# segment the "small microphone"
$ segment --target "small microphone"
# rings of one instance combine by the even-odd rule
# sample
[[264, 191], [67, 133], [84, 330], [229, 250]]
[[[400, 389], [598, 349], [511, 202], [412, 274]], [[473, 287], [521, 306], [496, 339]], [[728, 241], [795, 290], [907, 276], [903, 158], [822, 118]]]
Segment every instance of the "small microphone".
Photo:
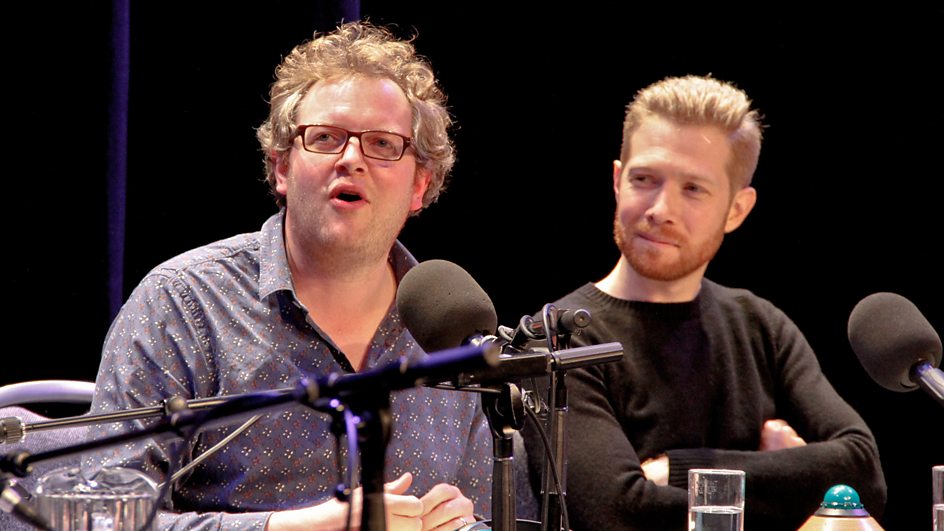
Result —
[[589, 311], [585, 309], [578, 309], [574, 310], [568, 309], [558, 309], [558, 314], [557, 318], [559, 331], [565, 333], [573, 333], [580, 329], [588, 326], [591, 320], [591, 316]]
[[887, 389], [898, 392], [907, 392], [922, 387], [944, 406], [944, 373], [937, 369], [942, 357], [942, 345], [940, 337], [914, 304], [903, 296], [885, 291], [867, 296], [857, 304], [851, 313], [848, 324], [848, 335], [851, 346], [866, 371], [875, 382]]
[[[559, 309], [549, 304], [550, 308], [548, 312], [552, 334], [572, 334], [589, 325], [591, 321], [591, 313], [585, 309]], [[547, 338], [543, 319], [535, 319], [530, 316], [524, 316], [514, 331], [509, 345], [513, 348], [521, 348], [531, 341]]]

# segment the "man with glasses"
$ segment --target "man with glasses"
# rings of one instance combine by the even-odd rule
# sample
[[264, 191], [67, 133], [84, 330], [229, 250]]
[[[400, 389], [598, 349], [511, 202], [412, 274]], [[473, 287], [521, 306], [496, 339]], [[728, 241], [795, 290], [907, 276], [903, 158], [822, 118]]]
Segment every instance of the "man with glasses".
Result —
[[[614, 236], [621, 255], [614, 269], [600, 281], [584, 285], [555, 303], [560, 308], [588, 308], [594, 320], [573, 339], [579, 345], [621, 341], [625, 354], [621, 361], [568, 372], [567, 500], [572, 529], [681, 529], [685, 527], [688, 471], [694, 468], [726, 468], [746, 471], [745, 529], [796, 530], [817, 508], [825, 492], [837, 482], [856, 488], [870, 513], [880, 516], [885, 504], [885, 484], [874, 437], [860, 416], [839, 396], [821, 372], [814, 352], [794, 323], [769, 302], [748, 291], [721, 286], [703, 277], [726, 234], [739, 228], [754, 206], [757, 194], [751, 183], [761, 148], [760, 117], [743, 91], [711, 77], [667, 78], [640, 91], [627, 109], [620, 158], [613, 164], [612, 183], [616, 201]], [[540, 440], [527, 425], [525, 433], [533, 480], [536, 484], [541, 466]]]
[[[99, 413], [156, 404], [172, 396], [194, 399], [289, 387], [302, 377], [358, 372], [405, 358], [414, 361], [426, 356], [402, 325], [394, 302], [398, 281], [417, 262], [396, 239], [407, 218], [435, 201], [455, 160], [443, 95], [427, 62], [417, 57], [411, 44], [394, 38], [388, 31], [365, 23], [350, 23], [296, 47], [277, 69], [269, 116], [257, 132], [264, 154], [267, 179], [280, 210], [255, 233], [241, 235], [190, 251], [155, 268], [135, 289], [111, 328], [104, 349], [92, 412]], [[298, 405], [241, 426], [203, 432], [181, 452], [154, 442], [106, 453], [91, 466], [137, 466], [160, 481], [202, 455], [209, 454], [172, 485], [169, 510], [161, 515], [160, 528], [340, 529], [345, 527], [350, 504], [333, 497], [348, 455], [336, 447], [329, 417]], [[476, 394], [419, 388], [390, 394], [390, 440], [387, 446], [384, 502], [388, 529], [456, 529], [489, 512], [491, 437]], [[102, 436], [144, 424], [137, 422], [102, 426]], [[354, 492], [354, 525], [359, 519], [359, 489]], [[223, 439], [242, 429], [230, 442]]]

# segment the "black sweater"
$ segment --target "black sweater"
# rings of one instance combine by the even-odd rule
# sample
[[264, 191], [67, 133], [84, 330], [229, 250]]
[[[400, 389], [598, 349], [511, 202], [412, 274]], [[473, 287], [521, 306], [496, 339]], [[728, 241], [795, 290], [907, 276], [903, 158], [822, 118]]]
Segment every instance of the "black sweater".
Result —
[[[794, 531], [815, 511], [828, 487], [841, 483], [854, 487], [872, 516], [881, 516], [887, 492], [875, 440], [862, 418], [837, 394], [820, 370], [815, 354], [795, 324], [772, 304], [745, 290], [732, 289], [704, 280], [698, 298], [688, 303], [651, 303], [616, 299], [588, 284], [554, 303], [559, 308], [585, 308], [591, 312], [592, 323], [573, 339], [574, 346], [620, 341], [625, 350], [622, 361], [567, 372], [569, 412], [565, 421], [567, 433], [567, 505], [573, 530], [626, 529], [685, 529], [687, 507], [687, 473], [690, 468], [725, 468], [746, 470], [745, 529]], [[786, 420], [808, 444], [802, 448], [758, 452], [763, 422], [777, 417]], [[669, 456], [669, 486], [662, 487], [646, 480], [639, 463], [665, 453]], [[539, 484], [543, 452], [540, 440], [529, 424], [524, 430], [533, 485]]]

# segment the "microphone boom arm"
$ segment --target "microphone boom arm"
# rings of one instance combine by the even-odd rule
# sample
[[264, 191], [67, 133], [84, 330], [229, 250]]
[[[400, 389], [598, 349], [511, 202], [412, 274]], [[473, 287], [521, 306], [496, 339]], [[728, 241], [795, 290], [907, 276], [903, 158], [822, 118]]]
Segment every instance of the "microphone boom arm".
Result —
[[[364, 528], [370, 531], [382, 531], [386, 528], [383, 489], [384, 454], [389, 434], [389, 392], [418, 386], [430, 381], [438, 381], [465, 370], [477, 370], [495, 364], [498, 352], [478, 346], [471, 345], [441, 351], [412, 364], [405, 358], [374, 370], [346, 375], [331, 374], [326, 377], [315, 379], [302, 378], [297, 387], [288, 392], [283, 390], [255, 393], [226, 398], [205, 411], [197, 413], [187, 408], [184, 400], [171, 400], [166, 403], [180, 408], [163, 421], [150, 427], [96, 440], [38, 453], [21, 452], [0, 456], [0, 477], [7, 473], [26, 478], [33, 463], [121, 444], [129, 441], [171, 433], [182, 435], [186, 429], [198, 429], [223, 424], [267, 410], [281, 408], [287, 403], [299, 402], [318, 410], [333, 412], [338, 401], [351, 404], [363, 421], [364, 427], [359, 430], [358, 441], [361, 446], [362, 517]], [[95, 423], [102, 419], [86, 420], [82, 422]], [[155, 408], [148, 408], [148, 414], [154, 414]]]
[[944, 372], [936, 368], [929, 361], [921, 361], [913, 366], [911, 369], [912, 380], [918, 383], [928, 394], [932, 396], [940, 406], [944, 407]]

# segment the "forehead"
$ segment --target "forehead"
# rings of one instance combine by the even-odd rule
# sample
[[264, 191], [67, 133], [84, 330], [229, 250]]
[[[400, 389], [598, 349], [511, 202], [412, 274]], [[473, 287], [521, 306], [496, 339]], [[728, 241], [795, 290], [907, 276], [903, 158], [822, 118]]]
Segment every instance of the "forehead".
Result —
[[649, 116], [643, 120], [631, 136], [629, 158], [625, 164], [627, 172], [640, 167], [662, 170], [729, 184], [728, 165], [731, 154], [731, 143], [726, 134], [718, 127], [709, 125], [685, 125], [676, 123], [658, 116]]
[[331, 124], [352, 130], [378, 129], [398, 132], [407, 136], [411, 136], [412, 111], [408, 99], [400, 87], [390, 79], [364, 76], [353, 76], [339, 79], [321, 81], [312, 86], [300, 103], [297, 112], [297, 120], [298, 124], [311, 123]]

